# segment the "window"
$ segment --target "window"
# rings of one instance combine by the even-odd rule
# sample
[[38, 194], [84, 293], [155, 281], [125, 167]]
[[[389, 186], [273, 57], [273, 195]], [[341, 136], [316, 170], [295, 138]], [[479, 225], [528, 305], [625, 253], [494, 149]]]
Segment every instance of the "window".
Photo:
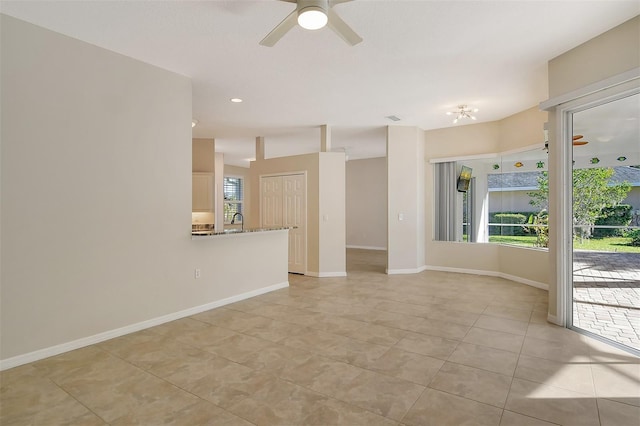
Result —
[[[532, 149], [506, 155], [438, 163], [434, 164], [435, 201], [434, 232], [434, 239], [441, 241], [454, 241], [507, 244], [528, 247], [546, 248], [548, 244], [548, 214], [546, 202], [547, 175], [546, 171], [548, 159], [545, 151], [537, 147]], [[456, 177], [460, 175], [462, 165], [472, 169], [471, 183], [467, 192], [460, 193], [455, 186]]]
[[235, 223], [242, 223], [244, 218], [241, 216], [243, 213], [243, 203], [244, 191], [243, 178], [237, 177], [225, 176], [223, 179], [224, 205], [224, 222], [229, 225], [233, 219], [234, 215], [239, 214], [236, 218]]

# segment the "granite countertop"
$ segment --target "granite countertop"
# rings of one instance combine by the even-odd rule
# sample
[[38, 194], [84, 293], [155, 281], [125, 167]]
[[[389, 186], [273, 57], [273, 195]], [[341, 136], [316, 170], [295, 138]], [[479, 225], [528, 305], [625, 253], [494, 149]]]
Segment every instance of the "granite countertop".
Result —
[[241, 234], [245, 234], [261, 232], [274, 231], [287, 230], [294, 229], [291, 227], [278, 227], [274, 228], [259, 228], [243, 229], [229, 229], [221, 231], [217, 231], [213, 230], [209, 231], [192, 231], [192, 239], [205, 239], [218, 236], [226, 235]]

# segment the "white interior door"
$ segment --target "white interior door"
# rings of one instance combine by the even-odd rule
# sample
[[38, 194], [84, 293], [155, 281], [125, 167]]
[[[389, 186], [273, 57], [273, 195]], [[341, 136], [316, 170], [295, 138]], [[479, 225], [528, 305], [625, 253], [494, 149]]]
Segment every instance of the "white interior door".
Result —
[[272, 177], [261, 177], [261, 206], [261, 227], [283, 227], [283, 222], [282, 211], [283, 205], [282, 176], [276, 176]]
[[283, 226], [296, 228], [289, 231], [289, 272], [300, 273], [306, 273], [306, 182], [304, 174], [283, 176]]
[[260, 182], [261, 200], [261, 227], [296, 227], [289, 231], [289, 272], [306, 274], [306, 258], [307, 254], [306, 243], [306, 178], [304, 174], [262, 177]]

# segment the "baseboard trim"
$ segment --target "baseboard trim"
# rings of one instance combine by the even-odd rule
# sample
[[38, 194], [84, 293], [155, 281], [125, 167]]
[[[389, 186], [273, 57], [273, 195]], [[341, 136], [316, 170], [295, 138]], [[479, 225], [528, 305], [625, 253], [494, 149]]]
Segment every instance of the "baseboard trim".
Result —
[[346, 277], [348, 273], [344, 272], [317, 272], [307, 271], [306, 275], [319, 278], [341, 277]]
[[405, 269], [386, 269], [385, 271], [388, 275], [407, 274], [416, 274], [421, 272], [427, 269], [427, 268], [426, 264], [422, 266], [417, 268]]
[[426, 266], [425, 269], [429, 270], [445, 272], [449, 272], [478, 275], [499, 277], [527, 285], [544, 290], [548, 291], [548, 284], [535, 281], [513, 275], [507, 274], [500, 272], [493, 271], [458, 268], [434, 266]]
[[346, 248], [349, 249], [360, 249], [369, 250], [386, 251], [387, 249], [386, 247], [372, 246], [351, 245], [346, 245]]
[[273, 291], [289, 287], [289, 281], [280, 283], [258, 289], [212, 302], [140, 322], [65, 343], [34, 351], [29, 353], [8, 358], [4, 360], [0, 360], [0, 371], [8, 369], [88, 346], [165, 323], [186, 317], [253, 297]]
[[564, 327], [566, 325], [562, 323], [557, 316], [550, 314], [548, 314], [547, 317], [547, 321], [556, 325]]
[[507, 279], [524, 284], [537, 288], [547, 291], [549, 290], [548, 284], [539, 282], [516, 276], [508, 274], [501, 273], [497, 276]]

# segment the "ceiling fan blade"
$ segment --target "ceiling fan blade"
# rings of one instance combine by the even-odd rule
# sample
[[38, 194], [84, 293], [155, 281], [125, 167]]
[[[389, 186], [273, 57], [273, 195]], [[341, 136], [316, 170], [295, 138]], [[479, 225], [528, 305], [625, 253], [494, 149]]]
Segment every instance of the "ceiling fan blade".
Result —
[[297, 10], [294, 10], [267, 35], [259, 44], [265, 46], [269, 47], [273, 47], [281, 38], [297, 24]]
[[364, 40], [345, 22], [330, 8], [328, 11], [328, 26], [338, 35], [346, 42], [352, 46], [356, 45]]
[[329, 0], [330, 5], [332, 6], [334, 5], [349, 2], [354, 0]]

